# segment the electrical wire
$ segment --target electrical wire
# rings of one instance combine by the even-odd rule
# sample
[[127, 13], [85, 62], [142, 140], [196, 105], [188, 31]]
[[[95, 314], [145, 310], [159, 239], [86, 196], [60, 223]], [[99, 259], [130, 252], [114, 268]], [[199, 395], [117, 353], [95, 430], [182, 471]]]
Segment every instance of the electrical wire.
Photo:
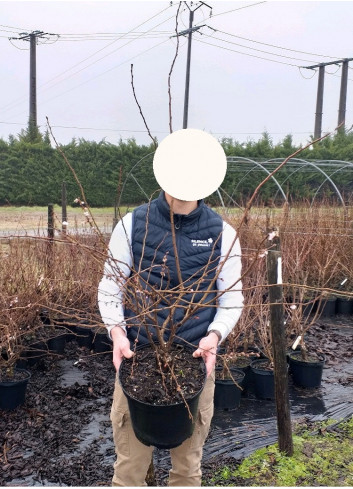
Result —
[[4, 29], [0, 29], [0, 32], [5, 32], [18, 35], [19, 34], [20, 34], [19, 32], [11, 30]]
[[291, 63], [289, 63], [277, 60], [266, 58], [252, 54], [246, 53], [236, 50], [222, 46], [215, 44], [214, 44], [207, 42], [195, 37], [194, 40], [198, 42], [202, 43], [225, 50], [237, 53], [243, 55], [248, 56], [267, 61], [270, 61], [279, 64], [296, 67], [299, 68], [299, 65]]
[[80, 34], [60, 34], [59, 40], [64, 42], [71, 41], [79, 41], [102, 40], [109, 40], [113, 39], [118, 40], [122, 38], [126, 39], [135, 38], [141, 38], [148, 37], [146, 38], [157, 37], [164, 37], [172, 35], [174, 33], [171, 31], [152, 31], [138, 32], [130, 31], [125, 33], [102, 33]]
[[[45, 103], [49, 102], [70, 92], [88, 83], [93, 80], [98, 78], [106, 74], [107, 73], [112, 71], [127, 63], [131, 62], [134, 59], [144, 54], [169, 41], [169, 39], [167, 39], [153, 46], [121, 63], [112, 67], [104, 72], [100, 73], [93, 77], [86, 80], [78, 85], [75, 86], [49, 99], [43, 101], [43, 103]], [[22, 113], [14, 116], [15, 117], [16, 117], [23, 114]]]
[[[117, 42], [119, 40], [124, 38], [124, 36], [134, 31], [150, 21], [164, 12], [170, 8], [170, 5], [164, 9], [151, 17], [126, 33], [121, 36], [102, 48], [98, 50], [91, 55], [85, 58], [68, 69], [61, 73], [57, 75], [46, 83], [47, 84], [53, 80], [73, 69], [90, 59]], [[116, 50], [111, 51], [111, 52], [95, 61], [95, 63], [114, 53]], [[147, 31], [149, 32], [156, 27], [160, 25], [165, 22], [165, 21], [155, 26]], [[130, 43], [128, 43], [122, 46], [117, 49], [120, 49]], [[85, 69], [92, 65], [90, 65], [82, 69]]]
[[28, 32], [28, 29], [16, 27], [5, 25], [1, 25], [0, 23], [0, 27], [3, 27], [13, 29], [24, 32]]
[[215, 29], [209, 26], [206, 26], [215, 32], [219, 32], [223, 34], [243, 40], [253, 43], [259, 44], [270, 47], [287, 51], [294, 52], [307, 55], [316, 57], [320, 57], [332, 59], [337, 59], [337, 57], [333, 57], [331, 56], [314, 53], [288, 48], [258, 41], [240, 36], [220, 30], [221, 29]]
[[299, 72], [302, 77], [303, 78], [309, 80], [307, 79], [311, 79], [316, 75], [317, 71], [316, 69], [312, 69], [313, 73], [311, 76], [307, 77], [303, 75], [302, 71], [303, 67], [299, 67]]
[[[64, 71], [60, 73], [38, 87], [38, 89], [41, 89], [55, 80], [83, 63], [109, 47], [120, 39], [117, 39], [100, 49], [95, 52], [91, 55], [85, 58]], [[46, 90], [53, 88], [53, 87], [71, 77], [74, 76], [84, 70], [120, 49], [124, 47], [135, 39], [134, 39], [114, 50], [90, 64], [68, 76], [51, 86], [45, 89]], [[10, 110], [20, 104], [27, 97], [20, 97], [0, 108], [1, 111], [6, 111]], [[129, 31], [129, 32], [133, 32], [142, 26], [156, 17], [160, 15], [170, 8], [170, 5], [140, 24]], [[151, 31], [155, 28], [173, 18], [175, 16], [172, 16], [158, 24], [147, 31], [147, 32]]]
[[259, 49], [246, 46], [242, 44], [237, 43], [213, 36], [211, 36], [202, 33], [202, 35], [207, 37], [213, 39], [224, 42], [225, 43], [237, 46], [254, 51], [270, 55], [287, 59], [302, 61], [310, 63], [314, 62], [313, 60], [309, 60], [283, 55]]
[[[104, 131], [121, 132], [142, 133], [146, 133], [147, 135], [147, 130], [120, 129], [93, 127], [70, 126], [64, 125], [59, 125], [51, 124], [51, 127], [55, 128], [70, 129], [87, 130]], [[212, 134], [217, 135], [223, 136], [246, 135], [262, 135], [264, 131], [260, 132], [238, 132], [228, 131], [218, 132], [212, 131]], [[13, 125], [18, 125], [22, 126], [26, 124], [26, 122], [12, 122], [0, 121], [0, 124]], [[291, 132], [292, 135], [303, 135], [310, 134], [313, 132], [308, 130], [309, 131]], [[282, 132], [271, 132], [271, 135], [276, 135], [289, 134], [284, 131]], [[153, 133], [168, 134], [168, 131], [163, 131], [159, 130], [157, 131], [153, 130]], [[45, 127], [46, 123], [42, 126]]]
[[[256, 2], [256, 3], [240, 7], [227, 11], [216, 14], [212, 14], [211, 19], [212, 19], [218, 16], [230, 13], [241, 10], [259, 5], [265, 3], [267, 3], [267, 1], [263, 0], [265, 1]], [[206, 17], [200, 21], [197, 25], [202, 22], [206, 19]]]

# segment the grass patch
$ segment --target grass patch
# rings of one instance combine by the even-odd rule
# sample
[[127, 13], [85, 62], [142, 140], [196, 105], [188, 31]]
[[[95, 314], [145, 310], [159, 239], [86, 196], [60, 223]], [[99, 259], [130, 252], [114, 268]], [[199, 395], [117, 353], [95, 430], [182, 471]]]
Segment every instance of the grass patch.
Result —
[[233, 486], [235, 481], [238, 486], [353, 486], [353, 418], [348, 421], [340, 424], [330, 430], [329, 426], [332, 422], [318, 424], [313, 427], [297, 429], [293, 436], [294, 448], [293, 456], [289, 457], [280, 452], [277, 444], [272, 445], [258, 450], [244, 460], [233, 470], [226, 466], [217, 471], [213, 479], [217, 486]]

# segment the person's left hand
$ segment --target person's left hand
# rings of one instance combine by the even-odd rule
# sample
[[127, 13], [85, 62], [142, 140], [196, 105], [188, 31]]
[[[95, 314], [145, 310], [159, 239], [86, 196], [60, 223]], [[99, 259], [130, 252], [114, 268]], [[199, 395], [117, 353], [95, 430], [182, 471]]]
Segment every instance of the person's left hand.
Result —
[[207, 374], [208, 377], [213, 370], [215, 366], [216, 362], [216, 353], [219, 339], [216, 333], [210, 331], [209, 335], [208, 335], [200, 340], [198, 349], [193, 353], [193, 357], [198, 357], [202, 356], [205, 362]]

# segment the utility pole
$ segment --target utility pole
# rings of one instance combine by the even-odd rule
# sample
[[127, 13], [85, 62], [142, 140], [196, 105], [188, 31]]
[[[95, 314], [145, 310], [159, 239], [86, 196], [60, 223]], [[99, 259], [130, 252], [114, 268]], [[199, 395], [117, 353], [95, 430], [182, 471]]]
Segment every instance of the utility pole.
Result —
[[191, 9], [187, 2], [184, 2], [189, 10], [189, 28], [183, 31], [179, 32], [176, 36], [171, 36], [174, 37], [188, 35], [187, 61], [186, 66], [186, 72], [185, 91], [184, 100], [183, 123], [183, 129], [186, 129], [188, 125], [188, 119], [189, 97], [190, 77], [191, 55], [192, 33], [198, 30], [204, 26], [197, 26], [193, 27], [194, 13], [197, 10], [201, 7], [204, 6], [208, 7], [212, 12], [212, 7], [201, 1], [195, 9]]
[[345, 118], [346, 110], [347, 90], [348, 72], [348, 59], [344, 59], [342, 63], [341, 83], [340, 92], [339, 108], [338, 115], [338, 125], [339, 127], [342, 123], [342, 129], [344, 129]]
[[37, 98], [36, 75], [36, 55], [37, 33], [32, 32], [29, 36], [30, 48], [30, 77], [29, 100], [29, 124], [33, 127], [37, 126]]
[[29, 129], [37, 127], [37, 88], [36, 65], [36, 46], [40, 38], [43, 42], [48, 40], [52, 36], [59, 36], [56, 34], [45, 33], [37, 30], [30, 33], [23, 33], [19, 34], [19, 37], [12, 37], [8, 40], [18, 40], [25, 41], [30, 43], [30, 64], [29, 97]]
[[325, 66], [320, 64], [319, 69], [318, 85], [317, 94], [316, 110], [315, 117], [314, 139], [317, 139], [321, 137], [322, 129], [323, 102], [324, 84]]
[[344, 127], [346, 108], [347, 91], [348, 69], [348, 62], [353, 60], [353, 58], [345, 58], [345, 59], [319, 64], [300, 68], [311, 69], [319, 68], [319, 73], [317, 94], [316, 111], [315, 118], [314, 139], [317, 139], [321, 137], [322, 126], [323, 104], [324, 78], [325, 70], [325, 66], [332, 65], [338, 65], [342, 64], [341, 84], [339, 105], [338, 124]]

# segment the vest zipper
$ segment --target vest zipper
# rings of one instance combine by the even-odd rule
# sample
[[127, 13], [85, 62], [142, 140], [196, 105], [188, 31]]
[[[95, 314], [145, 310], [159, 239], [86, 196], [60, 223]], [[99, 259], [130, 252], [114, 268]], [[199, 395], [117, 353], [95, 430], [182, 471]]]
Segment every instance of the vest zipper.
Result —
[[176, 244], [177, 252], [179, 259], [179, 263], [180, 261], [180, 238], [181, 234], [182, 216], [178, 214], [177, 218], [174, 223], [175, 231]]
[[181, 225], [181, 217], [179, 214], [177, 217], [177, 220], [175, 220], [174, 225], [175, 229], [178, 230], [180, 229]]

